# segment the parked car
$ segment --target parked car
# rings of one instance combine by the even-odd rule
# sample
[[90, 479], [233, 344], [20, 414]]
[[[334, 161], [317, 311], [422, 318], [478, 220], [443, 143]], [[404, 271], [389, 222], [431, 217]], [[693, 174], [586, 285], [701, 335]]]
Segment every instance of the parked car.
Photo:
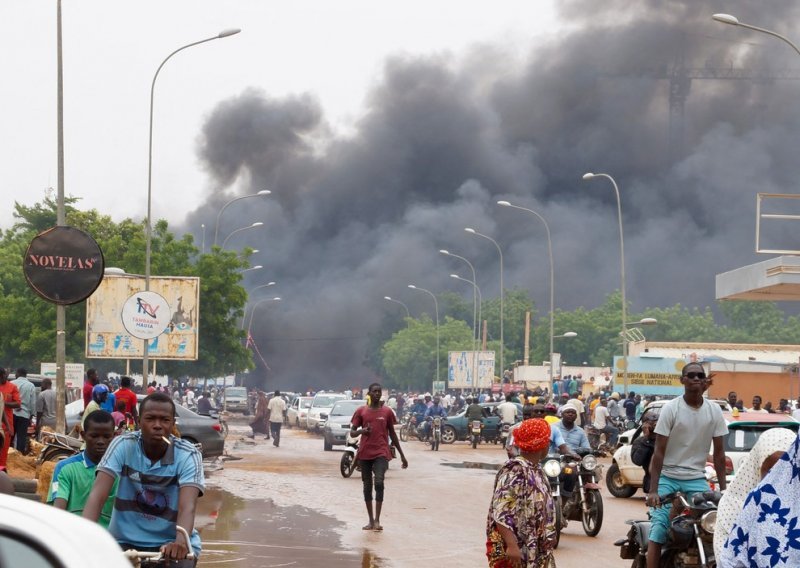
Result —
[[307, 415], [314, 397], [298, 396], [292, 402], [287, 411], [288, 426], [298, 428], [307, 426]]
[[350, 428], [351, 420], [356, 409], [366, 404], [366, 400], [338, 400], [331, 409], [324, 427], [324, 451], [331, 451], [334, 445], [344, 445], [346, 442], [346, 435]]
[[[469, 440], [469, 434], [468, 421], [466, 417], [466, 408], [463, 408], [458, 414], [446, 417], [442, 432], [442, 442], [446, 444], [450, 444], [458, 440]], [[480, 403], [484, 414], [483, 423], [483, 430], [481, 436], [484, 439], [492, 440], [499, 439], [499, 433], [500, 417], [495, 414], [494, 410], [500, 403], [493, 402], [489, 403]], [[517, 407], [516, 422], [519, 422], [522, 418], [522, 404], [515, 403]]]
[[346, 395], [342, 393], [318, 393], [313, 399], [308, 411], [307, 422], [306, 428], [310, 431], [320, 431], [328, 417], [329, 412], [337, 401], [347, 399]]
[[[203, 459], [212, 459], [222, 455], [224, 451], [224, 440], [223, 429], [218, 419], [200, 415], [179, 404], [176, 404], [176, 422], [182, 438], [200, 445]], [[69, 432], [81, 418], [80, 414], [83, 410], [83, 400], [79, 399], [67, 405], [66, 410], [67, 431]], [[140, 402], [144, 399], [145, 395], [140, 394], [136, 396]]]
[[[763, 432], [771, 428], [779, 427], [787, 428], [797, 433], [800, 428], [800, 423], [789, 415], [783, 414], [749, 413], [742, 411], [736, 419], [727, 411], [722, 411], [730, 432], [723, 438], [726, 459], [726, 475], [729, 483], [734, 477], [742, 459], [747, 455]], [[606, 482], [609, 492], [616, 497], [624, 498], [631, 497], [643, 485], [644, 471], [642, 467], [633, 463], [631, 459], [631, 443], [627, 443], [617, 449], [606, 475]], [[634, 432], [626, 432], [631, 442], [641, 434], [641, 425], [638, 425]], [[708, 462], [712, 461], [713, 448], [709, 448]]]
[[131, 564], [123, 555], [122, 550], [106, 529], [77, 515], [26, 499], [0, 494], [0, 566], [23, 566], [33, 568], [57, 567], [64, 568], [130, 568]]
[[247, 389], [245, 387], [232, 386], [226, 387], [224, 393], [225, 407], [227, 411], [237, 412], [241, 412], [248, 416], [250, 410], [249, 406]]

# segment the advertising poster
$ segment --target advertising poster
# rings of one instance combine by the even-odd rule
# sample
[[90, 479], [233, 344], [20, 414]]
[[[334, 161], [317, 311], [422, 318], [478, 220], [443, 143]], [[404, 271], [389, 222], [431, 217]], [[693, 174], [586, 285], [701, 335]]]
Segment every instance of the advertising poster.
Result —
[[[487, 389], [491, 387], [495, 373], [495, 351], [453, 351], [448, 353], [448, 375], [447, 388], [473, 389]], [[477, 356], [477, 366], [475, 365]]]
[[686, 362], [684, 359], [655, 357], [630, 357], [626, 359], [619, 356], [614, 356], [614, 390], [622, 391], [624, 384], [624, 370], [627, 365], [628, 391], [634, 391], [638, 394], [647, 395], [676, 396], [683, 394], [684, 388], [680, 381], [681, 371]]
[[[151, 277], [150, 287], [151, 295], [142, 294], [145, 288], [145, 280], [143, 276], [106, 274], [101, 284], [87, 301], [86, 342], [86, 356], [90, 358], [132, 359], [142, 358], [144, 341], [136, 337], [125, 328], [131, 325], [130, 319], [137, 316], [137, 310], [141, 307], [140, 316], [146, 316], [149, 312], [158, 317], [152, 321], [160, 322], [147, 342], [149, 357], [153, 359], [186, 360], [196, 360], [198, 356], [199, 326], [199, 277]], [[166, 302], [156, 307], [152, 294], [160, 296]], [[133, 297], [131, 301], [126, 310], [126, 303]], [[130, 312], [131, 304], [135, 308]]]

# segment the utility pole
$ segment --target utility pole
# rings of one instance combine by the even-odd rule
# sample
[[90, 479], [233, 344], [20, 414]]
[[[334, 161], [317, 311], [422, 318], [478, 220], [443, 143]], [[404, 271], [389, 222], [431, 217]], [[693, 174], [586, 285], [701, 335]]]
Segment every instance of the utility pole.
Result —
[[[57, 204], [57, 216], [56, 225], [61, 226], [66, 226], [64, 196], [64, 151], [63, 128], [63, 77], [61, 0], [57, 0], [57, 159], [58, 163]], [[65, 411], [66, 401], [66, 384], [65, 375], [66, 353], [65, 337], [66, 317], [66, 307], [62, 304], [56, 304], [56, 430], [61, 433], [66, 431]]]

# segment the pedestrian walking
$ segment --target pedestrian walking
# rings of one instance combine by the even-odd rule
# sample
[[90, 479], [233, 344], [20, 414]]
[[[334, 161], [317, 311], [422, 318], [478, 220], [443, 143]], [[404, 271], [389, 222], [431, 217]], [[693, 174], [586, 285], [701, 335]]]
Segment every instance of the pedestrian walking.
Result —
[[284, 419], [284, 413], [286, 410], [286, 403], [281, 396], [280, 391], [276, 390], [268, 405], [269, 415], [269, 421], [270, 431], [273, 441], [273, 446], [279, 447], [280, 441], [280, 435], [281, 429]]
[[[396, 419], [392, 410], [381, 405], [382, 386], [378, 383], [374, 383], [369, 386], [366, 406], [359, 407], [352, 416], [350, 437], [361, 437], [356, 457], [360, 462], [364, 498], [369, 520], [368, 524], [364, 526], [363, 530], [383, 531], [380, 521], [384, 496], [384, 478], [389, 462], [393, 457], [388, 440], [391, 439], [392, 444], [400, 454], [403, 469], [408, 468], [408, 462], [404, 454], [394, 427]], [[375, 491], [374, 499], [375, 505], [373, 512], [373, 484]]]
[[23, 455], [27, 453], [28, 439], [28, 431], [32, 417], [36, 407], [36, 389], [32, 382], [28, 380], [26, 368], [19, 368], [16, 372], [16, 378], [12, 383], [19, 389], [20, 403], [20, 407], [13, 409], [14, 421], [14, 431], [15, 433], [14, 444], [15, 449]]
[[3, 400], [3, 404], [1, 405], [3, 409], [0, 413], [0, 430], [2, 430], [2, 444], [0, 447], [0, 471], [4, 471], [6, 467], [8, 453], [14, 434], [14, 419], [13, 410], [20, 407], [20, 400], [19, 391], [16, 386], [8, 380], [7, 370], [0, 367], [0, 396]]

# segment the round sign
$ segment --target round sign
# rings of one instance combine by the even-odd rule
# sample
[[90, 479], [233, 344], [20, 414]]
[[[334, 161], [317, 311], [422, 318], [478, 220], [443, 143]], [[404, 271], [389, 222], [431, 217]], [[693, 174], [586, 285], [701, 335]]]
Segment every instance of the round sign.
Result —
[[98, 244], [90, 235], [76, 228], [67, 226], [56, 226], [41, 233], [32, 240], [25, 254], [23, 269], [28, 284], [39, 296], [51, 302], [64, 305], [73, 304], [84, 300], [92, 294], [102, 281], [104, 272], [104, 257]]
[[162, 334], [167, 328], [171, 320], [170, 306], [165, 298], [153, 291], [142, 291], [133, 294], [124, 303], [121, 316], [124, 327], [133, 336], [139, 339], [152, 339]]

